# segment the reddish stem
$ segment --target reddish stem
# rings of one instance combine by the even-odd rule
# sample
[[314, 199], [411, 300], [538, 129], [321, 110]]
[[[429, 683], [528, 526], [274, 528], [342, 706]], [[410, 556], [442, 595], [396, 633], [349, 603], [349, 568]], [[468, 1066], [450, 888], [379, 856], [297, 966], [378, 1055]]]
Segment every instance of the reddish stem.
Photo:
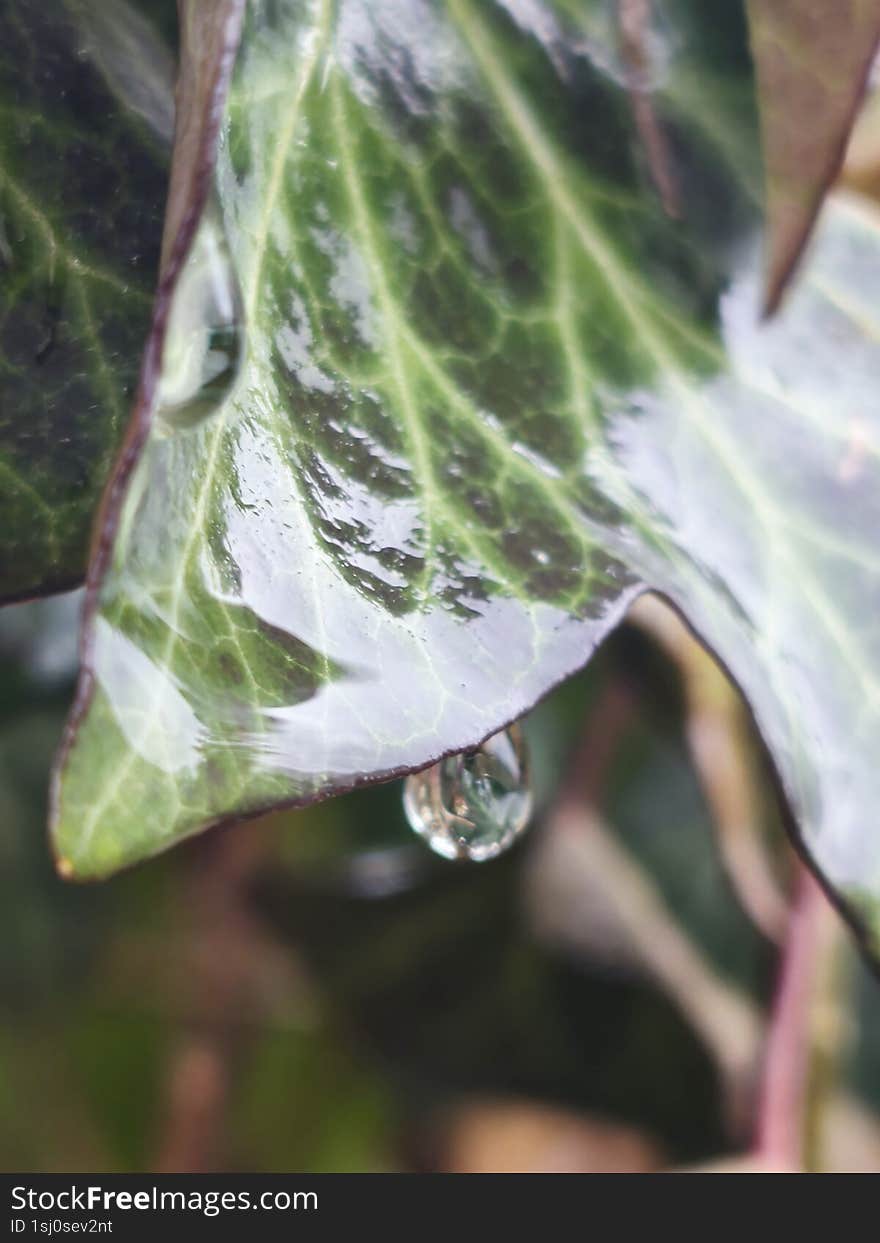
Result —
[[821, 888], [803, 865], [799, 865], [796, 891], [782, 955], [778, 984], [769, 1024], [758, 1098], [755, 1153], [764, 1164], [776, 1170], [799, 1170], [804, 1166], [811, 1051], [811, 1013], [821, 972], [828, 905]]

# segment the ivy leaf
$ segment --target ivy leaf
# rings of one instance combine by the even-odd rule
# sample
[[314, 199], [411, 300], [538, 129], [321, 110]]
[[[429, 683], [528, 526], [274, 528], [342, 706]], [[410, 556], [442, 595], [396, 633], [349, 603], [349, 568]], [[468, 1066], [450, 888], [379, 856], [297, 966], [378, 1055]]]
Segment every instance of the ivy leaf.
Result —
[[84, 674], [53, 788], [53, 834], [63, 874], [101, 877], [220, 820], [310, 800], [412, 769], [492, 734], [581, 664], [642, 590], [660, 590], [678, 606], [743, 687], [775, 761], [810, 857], [876, 941], [880, 841], [865, 818], [880, 792], [873, 750], [880, 692], [875, 614], [880, 562], [873, 548], [880, 435], [873, 394], [880, 353], [869, 293], [880, 278], [880, 237], [874, 218], [844, 203], [829, 212], [803, 280], [776, 321], [761, 324], [760, 153], [743, 10], [678, 0], [642, 36], [637, 72], [605, 4], [496, 0], [355, 0], [273, 3], [249, 4], [217, 158], [218, 209], [208, 206], [149, 346], [142, 393], [144, 445], [119, 465], [104, 522], [105, 560], [93, 563]]
[[[7, 3], [0, 21], [0, 365], [0, 599], [11, 599], [74, 585], [84, 576], [90, 524], [129, 410], [143, 341], [149, 328], [165, 195], [167, 153], [173, 125], [170, 55], [144, 15], [122, 0], [56, 0], [47, 4]], [[168, 4], [146, 6], [154, 13]]]
[[769, 314], [777, 307], [809, 237], [824, 198], [839, 173], [848, 140], [880, 41], [880, 0], [845, 0], [830, 6], [814, 0], [747, 0], [752, 44], [755, 59], [767, 180], [767, 243], [765, 308]]

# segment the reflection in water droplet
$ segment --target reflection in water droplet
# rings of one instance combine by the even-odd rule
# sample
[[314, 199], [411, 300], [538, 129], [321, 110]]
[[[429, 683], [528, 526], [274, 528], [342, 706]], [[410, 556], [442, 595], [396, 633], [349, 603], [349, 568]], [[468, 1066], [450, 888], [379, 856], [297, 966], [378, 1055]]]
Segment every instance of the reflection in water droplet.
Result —
[[516, 725], [490, 738], [477, 749], [448, 757], [426, 770], [408, 777], [404, 789], [404, 809], [410, 825], [436, 853], [448, 859], [464, 859], [479, 862], [493, 858], [509, 848], [527, 825], [532, 808], [526, 745], [520, 729]]
[[170, 428], [177, 429], [195, 426], [217, 409], [230, 391], [238, 374], [243, 354], [243, 319], [237, 279], [220, 222], [214, 211], [204, 217], [175, 289], [165, 342], [158, 393], [158, 415]]

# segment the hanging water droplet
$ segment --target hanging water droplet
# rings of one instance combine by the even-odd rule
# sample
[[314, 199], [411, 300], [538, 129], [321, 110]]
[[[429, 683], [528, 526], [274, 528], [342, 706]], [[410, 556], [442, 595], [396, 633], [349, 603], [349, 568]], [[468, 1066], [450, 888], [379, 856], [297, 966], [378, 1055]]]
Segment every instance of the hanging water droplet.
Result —
[[479, 862], [495, 857], [510, 847], [527, 825], [532, 807], [526, 746], [520, 727], [514, 725], [490, 738], [477, 749], [448, 757], [428, 769], [408, 777], [404, 787], [404, 809], [411, 827], [426, 840], [431, 849], [447, 859], [466, 859]]
[[170, 312], [162, 360], [162, 373], [158, 389], [158, 415], [171, 429], [193, 427], [216, 410], [231, 390], [238, 374], [243, 354], [243, 337], [241, 301], [235, 272], [217, 212], [213, 209], [203, 219], [177, 283]]

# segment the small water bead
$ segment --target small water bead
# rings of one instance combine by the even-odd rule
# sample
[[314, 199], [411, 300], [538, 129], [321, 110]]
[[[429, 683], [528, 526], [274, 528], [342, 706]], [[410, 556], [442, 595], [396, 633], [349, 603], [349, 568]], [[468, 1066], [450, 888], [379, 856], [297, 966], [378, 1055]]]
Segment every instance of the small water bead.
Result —
[[526, 745], [520, 728], [515, 725], [490, 738], [475, 750], [456, 754], [407, 779], [404, 788], [404, 809], [410, 825], [428, 844], [434, 852], [448, 859], [463, 859], [479, 862], [494, 858], [509, 848], [526, 827], [532, 810], [532, 802]]
[[174, 292], [164, 348], [158, 394], [158, 414], [170, 430], [195, 426], [219, 408], [237, 379], [243, 355], [243, 336], [241, 300], [236, 276], [216, 208], [207, 213], [200, 226]]

